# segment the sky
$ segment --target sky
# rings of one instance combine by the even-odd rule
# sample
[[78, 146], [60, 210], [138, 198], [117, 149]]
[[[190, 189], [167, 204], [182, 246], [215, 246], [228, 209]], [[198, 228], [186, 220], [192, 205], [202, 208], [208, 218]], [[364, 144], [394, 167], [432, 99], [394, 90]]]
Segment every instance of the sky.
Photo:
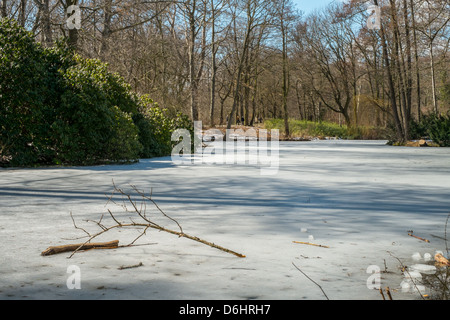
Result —
[[320, 9], [333, 2], [333, 0], [293, 0], [293, 2], [297, 7], [300, 10], [307, 14], [316, 9]]

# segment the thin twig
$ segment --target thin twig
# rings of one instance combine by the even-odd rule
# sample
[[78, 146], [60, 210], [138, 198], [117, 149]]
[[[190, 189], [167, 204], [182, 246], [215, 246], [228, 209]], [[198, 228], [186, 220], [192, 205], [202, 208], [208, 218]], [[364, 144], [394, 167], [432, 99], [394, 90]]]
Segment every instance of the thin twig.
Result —
[[73, 216], [72, 212], [70, 212], [70, 216], [72, 220], [73, 224], [75, 228], [76, 229], [77, 229], [81, 230], [87, 234], [87, 236], [91, 236], [90, 235], [86, 230], [82, 228], [77, 226], [73, 217]]
[[140, 233], [140, 235], [133, 240], [130, 244], [131, 245], [133, 245], [138, 239], [144, 235], [146, 235], [146, 232], [149, 227], [148, 225], [147, 227], [145, 227], [144, 231]]
[[142, 196], [143, 199], [146, 199], [152, 202], [154, 205], [159, 211], [162, 214], [167, 218], [171, 220], [176, 223], [179, 228], [181, 233], [183, 233], [183, 231], [181, 225], [174, 219], [165, 213], [152, 198], [153, 190], [153, 188], [151, 188], [151, 191], [150, 196], [147, 196], [142, 192], [135, 187], [137, 186], [132, 185], [131, 186], [138, 194]]
[[420, 291], [416, 284], [416, 283], [411, 276], [406, 266], [404, 266], [401, 260], [395, 256], [389, 251], [388, 252], [389, 254], [397, 260], [400, 264], [402, 268], [402, 270], [406, 270], [405, 271], [408, 275], [412, 281], [411, 281], [413, 284], [415, 288], [423, 300], [425, 300], [425, 298]]
[[121, 223], [117, 220], [116, 219], [110, 210], [108, 208], [108, 211], [113, 220], [120, 226], [121, 226]]
[[444, 237], [446, 246], [447, 256], [449, 252], [448, 242], [447, 233], [447, 231], [448, 224], [450, 217], [450, 212], [447, 216], [444, 229]]
[[292, 263], [297, 270], [299, 271], [307, 278], [316, 285], [318, 286], [328, 301], [329, 299], [328, 297], [320, 285], [318, 284], [313, 280], [298, 267], [292, 262]]

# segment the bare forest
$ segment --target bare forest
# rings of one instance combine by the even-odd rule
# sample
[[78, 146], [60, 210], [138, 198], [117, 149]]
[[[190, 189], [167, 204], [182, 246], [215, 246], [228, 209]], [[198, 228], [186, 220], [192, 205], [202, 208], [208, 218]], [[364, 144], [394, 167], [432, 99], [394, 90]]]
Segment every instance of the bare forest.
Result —
[[[431, 112], [446, 114], [450, 108], [450, 55], [449, 51], [450, 31], [450, 4], [448, 0], [387, 0], [334, 2], [325, 8], [306, 15], [290, 0], [182, 0], [178, 1], [154, 0], [2, 0], [0, 11], [2, 17], [14, 18], [21, 25], [34, 34], [37, 41], [49, 48], [64, 37], [73, 49], [83, 57], [99, 59], [109, 64], [110, 69], [125, 78], [135, 92], [148, 95], [161, 106], [174, 113], [181, 112], [209, 126], [231, 126], [237, 123], [251, 127], [266, 119], [284, 119], [285, 133], [289, 136], [289, 119], [333, 122], [349, 126], [394, 127], [399, 140], [408, 140], [411, 119], [420, 120], [421, 115]], [[79, 8], [79, 28], [68, 27], [75, 14], [74, 6]], [[373, 28], [378, 18], [380, 24]]]

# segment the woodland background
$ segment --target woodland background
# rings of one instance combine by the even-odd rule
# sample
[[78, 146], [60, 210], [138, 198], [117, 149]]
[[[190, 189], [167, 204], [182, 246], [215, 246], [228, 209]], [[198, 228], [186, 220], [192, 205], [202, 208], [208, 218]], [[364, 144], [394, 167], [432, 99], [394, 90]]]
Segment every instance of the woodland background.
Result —
[[[43, 48], [53, 48], [63, 38], [69, 48], [85, 59], [95, 59], [107, 65], [108, 71], [118, 75], [134, 94], [148, 97], [171, 118], [184, 113], [192, 120], [202, 120], [205, 125], [230, 127], [235, 124], [254, 126], [270, 119], [281, 119], [285, 136], [291, 136], [292, 121], [330, 122], [350, 128], [369, 127], [391, 129], [394, 140], [403, 141], [428, 134], [426, 126], [438, 126], [442, 134], [449, 136], [450, 85], [449, 24], [450, 4], [448, 0], [398, 0], [333, 2], [325, 8], [306, 15], [297, 9], [291, 0], [183, 0], [177, 1], [151, 0], [1, 0], [0, 17], [16, 20]], [[378, 5], [381, 9], [381, 28], [368, 28], [369, 5]], [[68, 28], [67, 21], [75, 17], [67, 9], [73, 5], [79, 6], [81, 15], [80, 28]], [[130, 112], [118, 106], [124, 112]]]

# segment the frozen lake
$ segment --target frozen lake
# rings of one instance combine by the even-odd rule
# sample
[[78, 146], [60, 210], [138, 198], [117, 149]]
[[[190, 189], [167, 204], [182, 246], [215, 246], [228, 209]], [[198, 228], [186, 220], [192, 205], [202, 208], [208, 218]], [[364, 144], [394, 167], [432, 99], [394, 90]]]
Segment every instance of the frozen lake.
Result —
[[[387, 146], [384, 141], [316, 141], [312, 142], [280, 142], [279, 169], [276, 175], [263, 176], [255, 165], [209, 165], [175, 166], [170, 157], [146, 160], [132, 165], [114, 166], [25, 169], [0, 169], [0, 299], [285, 299], [325, 299], [321, 290], [294, 267], [293, 263], [321, 286], [330, 299], [382, 299], [378, 290], [367, 288], [368, 268], [374, 265], [389, 273], [381, 273], [381, 286], [390, 288], [394, 299], [418, 299], [418, 294], [411, 292], [402, 292], [400, 285], [403, 278], [398, 259], [406, 265], [425, 263], [411, 257], [445, 250], [444, 225], [450, 210], [450, 148], [412, 148]], [[77, 253], [70, 260], [67, 253], [44, 257], [39, 254], [49, 246], [83, 242], [73, 239], [84, 234], [74, 228], [70, 215], [83, 226], [92, 226], [82, 220], [90, 219], [97, 220], [106, 210], [107, 195], [113, 191], [112, 179], [117, 186], [126, 188], [132, 184], [145, 191], [153, 190], [153, 198], [164, 211], [179, 222], [185, 232], [246, 255], [240, 258], [190, 240], [150, 229], [137, 243], [149, 245], [109, 250], [94, 250]], [[136, 237], [138, 230], [126, 229], [105, 235], [104, 241], [119, 239], [124, 245]], [[66, 282], [70, 275], [66, 270], [73, 265], [79, 268], [81, 289], [69, 289]], [[328, 248], [299, 244], [292, 241], [309, 242], [324, 245]], [[430, 243], [408, 236], [409, 229], [417, 236], [429, 239]], [[142, 267], [120, 270], [121, 266], [135, 265], [141, 263]], [[177, 229], [169, 220], [164, 226]]]

